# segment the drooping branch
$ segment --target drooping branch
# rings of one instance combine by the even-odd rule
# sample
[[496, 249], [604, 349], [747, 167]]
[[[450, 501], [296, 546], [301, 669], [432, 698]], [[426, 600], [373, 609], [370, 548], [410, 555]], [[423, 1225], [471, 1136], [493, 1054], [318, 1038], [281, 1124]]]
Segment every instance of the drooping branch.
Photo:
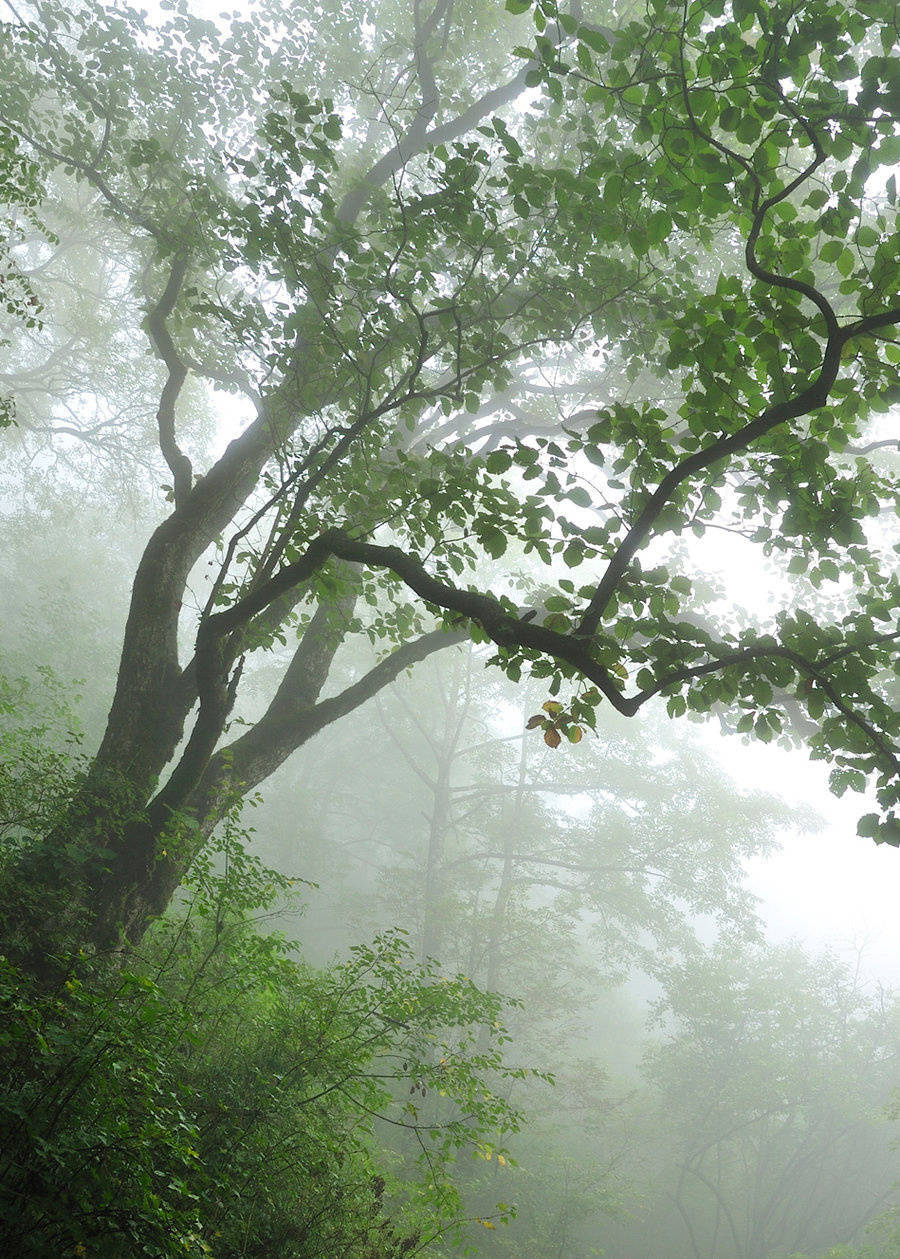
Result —
[[[582, 634], [564, 634], [516, 614], [515, 610], [490, 594], [456, 588], [429, 573], [420, 559], [394, 546], [383, 546], [351, 537], [340, 530], [331, 530], [317, 537], [300, 560], [282, 569], [273, 579], [231, 608], [211, 618], [204, 628], [205, 648], [214, 660], [228, 636], [236, 634], [265, 604], [267, 599], [279, 597], [296, 582], [308, 580], [330, 556], [394, 572], [407, 586], [427, 602], [475, 622], [500, 648], [533, 651], [569, 665], [594, 684], [622, 715], [631, 716], [661, 691], [725, 670], [753, 665], [767, 659], [783, 659], [820, 689], [835, 709], [871, 743], [887, 773], [900, 776], [900, 758], [895, 748], [839, 694], [826, 675], [827, 667], [846, 654], [830, 652], [821, 659], [808, 659], [798, 652], [775, 642], [737, 649], [722, 649], [709, 662], [670, 670], [652, 686], [627, 697], [610, 671], [594, 657]], [[877, 636], [876, 643], [900, 639], [899, 633]]]
[[654, 685], [637, 693], [633, 698], [640, 705], [671, 686], [681, 684], [731, 668], [738, 668], [763, 660], [780, 659], [788, 661], [804, 678], [818, 686], [834, 708], [847, 721], [856, 727], [877, 750], [888, 770], [900, 777], [900, 754], [880, 733], [873, 725], [846, 703], [829, 680], [825, 671], [833, 662], [865, 646], [900, 640], [900, 631], [890, 634], [878, 635], [869, 643], [855, 645], [845, 651], [830, 654], [820, 660], [809, 660], [800, 653], [778, 644], [769, 644], [723, 653], [713, 660], [700, 665], [675, 669], [659, 678]]

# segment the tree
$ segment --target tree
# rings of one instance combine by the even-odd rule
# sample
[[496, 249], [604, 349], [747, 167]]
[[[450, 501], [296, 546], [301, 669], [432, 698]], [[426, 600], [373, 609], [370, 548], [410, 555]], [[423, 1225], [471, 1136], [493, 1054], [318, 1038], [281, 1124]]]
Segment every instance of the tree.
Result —
[[[885, 1122], [887, 1105], [897, 1085], [897, 1003], [887, 994], [866, 995], [849, 969], [829, 957], [807, 958], [797, 946], [742, 949], [726, 942], [673, 967], [657, 1011], [661, 1037], [645, 1056], [645, 1072], [654, 1094], [657, 1129], [671, 1165], [668, 1189], [679, 1218], [682, 1253], [696, 1257], [750, 1259], [802, 1250], [815, 1253], [831, 1245], [856, 1241], [863, 1226], [887, 1205], [895, 1188], [895, 1167], [889, 1153], [892, 1136]], [[672, 1217], [660, 1201], [666, 1229], [671, 1235]]]
[[[527, 719], [542, 702], [544, 685], [523, 679], [514, 696], [520, 713], [513, 715], [502, 679], [483, 670], [484, 649], [468, 648], [434, 657], [356, 716], [353, 725], [324, 736], [319, 755], [287, 768], [269, 785], [254, 821], [267, 862], [318, 882], [302, 932], [312, 948], [325, 933], [325, 953], [394, 923], [409, 931], [425, 956], [463, 971], [489, 990], [501, 989], [525, 1000], [524, 1024], [530, 1039], [548, 1007], [553, 1014], [552, 1046], [559, 1036], [559, 1002], [580, 1022], [591, 993], [620, 981], [636, 966], [648, 973], [695, 941], [697, 920], [721, 930], [755, 933], [752, 899], [742, 885], [744, 862], [770, 852], [777, 828], [809, 825], [810, 817], [773, 798], [740, 792], [696, 740], [684, 757], [684, 732], [649, 714], [639, 741], [627, 720], [609, 711], [598, 715], [597, 733], [562, 755], [525, 730]], [[304, 817], [297, 818], [297, 799], [308, 802]]]
[[[767, 848], [774, 824], [787, 824], [792, 813], [768, 800], [740, 796], [696, 746], [687, 757], [676, 746], [676, 731], [648, 721], [641, 743], [617, 714], [600, 713], [597, 734], [562, 756], [522, 729], [542, 697], [540, 683], [522, 681], [514, 698], [523, 706], [516, 730], [499, 679], [484, 672], [475, 648], [433, 658], [354, 719], [353, 728], [330, 732], [317, 757], [284, 769], [254, 819], [268, 861], [318, 881], [299, 931], [305, 947], [340, 950], [347, 937], [397, 923], [450, 973], [459, 968], [479, 985], [523, 1001], [507, 1020], [518, 1056], [553, 1069], [554, 1088], [517, 1084], [513, 1096], [529, 1117], [528, 1129], [509, 1144], [517, 1166], [485, 1157], [458, 1171], [472, 1214], [489, 1215], [484, 1204], [501, 1195], [516, 1206], [515, 1228], [490, 1230], [479, 1241], [479, 1254], [590, 1255], [605, 1218], [628, 1208], [633, 1167], [645, 1183], [648, 1142], [626, 1100], [635, 1082], [613, 1079], [629, 1056], [640, 1054], [642, 1013], [624, 982], [639, 968], [653, 974], [692, 942], [698, 915], [726, 930], [756, 934], [748, 897], [742, 886], [742, 860]], [[297, 819], [297, 799], [305, 800], [309, 819]]]
[[[176, 6], [148, 33], [137, 15], [100, 4], [41, 4], [7, 23], [1, 124], [26, 154], [89, 185], [141, 264], [146, 335], [165, 372], [155, 416], [159, 449], [170, 473], [171, 512], [152, 533], [137, 568], [107, 731], [63, 828], [35, 847], [28, 866], [33, 887], [66, 885], [78, 934], [105, 948], [123, 932], [134, 940], [165, 906], [218, 817], [316, 731], [463, 628], [495, 644], [494, 661], [515, 681], [523, 671], [575, 689], [542, 719], [546, 742], [578, 737], [602, 701], [629, 717], [660, 696], [673, 716], [724, 705], [740, 729], [767, 740], [784, 728], [787, 701], [807, 715], [811, 753], [833, 761], [835, 790], [875, 783], [880, 811], [863, 819], [861, 833], [898, 842], [898, 715], [889, 690], [896, 659], [896, 572], [878, 515], [895, 503], [895, 481], [863, 433], [896, 396], [899, 252], [892, 164], [898, 155], [895, 27], [875, 4], [675, 5], [659, 0], [611, 28], [604, 12], [509, 0], [511, 15], [532, 11], [536, 32], [507, 72], [509, 44], [531, 28], [490, 6], [415, 3], [379, 9], [377, 25], [335, 8], [316, 33], [268, 3], [223, 31]], [[793, 572], [836, 591], [828, 616], [799, 607], [747, 628], [695, 605], [691, 558], [678, 543], [712, 529], [732, 530]], [[179, 431], [179, 400], [189, 375], [243, 395], [253, 409], [245, 429], [198, 475]], [[286, 638], [295, 619], [303, 632], [269, 708], [240, 738], [223, 743], [248, 659]], [[563, 419], [556, 434], [529, 431], [528, 411], [551, 358], [561, 389], [578, 388], [584, 360], [596, 355], [605, 392]], [[319, 700], [338, 642], [359, 629], [394, 648], [370, 673], [333, 700]], [[522, 551], [551, 566], [536, 612], [520, 610], [513, 583]], [[213, 564], [196, 616], [185, 613], [187, 583], [197, 564]], [[505, 560], [489, 591], [476, 580], [484, 556]], [[559, 573], [585, 565], [584, 585]], [[301, 89], [312, 81], [329, 83], [321, 97]]]
[[[41, 173], [37, 164], [27, 155], [15, 134], [4, 127], [0, 127], [0, 203], [4, 208], [0, 224], [0, 310], [21, 328], [41, 328], [41, 301], [27, 275], [17, 261], [15, 248], [21, 241], [23, 229], [29, 226], [47, 240], [51, 239], [35, 211], [42, 198]], [[0, 398], [0, 428], [9, 426], [15, 420], [14, 400], [5, 392]], [[0, 337], [0, 348], [4, 348], [9, 342]]]

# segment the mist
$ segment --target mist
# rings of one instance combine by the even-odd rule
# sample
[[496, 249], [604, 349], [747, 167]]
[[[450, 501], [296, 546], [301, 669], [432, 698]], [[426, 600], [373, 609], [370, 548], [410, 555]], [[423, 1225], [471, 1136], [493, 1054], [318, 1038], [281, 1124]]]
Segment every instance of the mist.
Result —
[[480, 1255], [493, 1259], [896, 1259], [900, 1254], [898, 1181], [900, 801], [898, 454], [900, 238], [895, 180], [900, 144], [896, 15], [887, 5], [415, 0], [312, 6], [253, 0], [225, 14], [214, 4], [41, 0], [0, 10], [0, 1251], [22, 1257], [372, 1259]]

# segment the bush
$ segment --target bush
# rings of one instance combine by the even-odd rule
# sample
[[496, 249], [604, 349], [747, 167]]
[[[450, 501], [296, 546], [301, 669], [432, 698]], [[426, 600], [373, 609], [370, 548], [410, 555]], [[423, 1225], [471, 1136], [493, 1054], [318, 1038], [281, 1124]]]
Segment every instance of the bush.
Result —
[[[502, 1065], [501, 999], [416, 962], [402, 932], [391, 932], [353, 950], [344, 964], [316, 971], [297, 959], [285, 938], [263, 928], [292, 882], [264, 868], [246, 852], [245, 835], [233, 817], [196, 866], [179, 910], [157, 925], [144, 945], [113, 966], [80, 953], [66, 959], [66, 979], [51, 989], [5, 955], [0, 966], [0, 1252], [25, 1256], [184, 1256], [382, 1259], [432, 1251], [437, 1239], [461, 1236], [461, 1204], [451, 1176], [459, 1150], [491, 1142], [496, 1150], [520, 1119], [497, 1091], [508, 1079], [531, 1073]], [[15, 850], [28, 841], [16, 828]]]

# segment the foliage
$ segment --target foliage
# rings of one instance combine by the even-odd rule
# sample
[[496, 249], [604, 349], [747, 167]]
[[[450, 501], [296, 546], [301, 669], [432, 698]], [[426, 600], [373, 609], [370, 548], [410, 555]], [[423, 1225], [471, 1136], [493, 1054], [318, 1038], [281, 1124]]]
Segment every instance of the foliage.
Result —
[[[609, 173], [603, 190], [632, 220], [628, 246], [639, 256], [668, 251], [683, 231], [722, 250], [723, 237], [743, 246], [743, 267], [726, 260], [707, 293], [664, 322], [666, 366], [680, 382], [681, 404], [671, 410], [654, 399], [605, 407], [584, 436], [571, 435], [565, 450], [609, 471], [601, 498], [614, 500], [616, 513], [565, 561], [575, 566], [597, 553], [609, 564], [599, 587], [589, 583], [559, 600], [559, 629], [604, 632], [609, 671], [618, 660], [637, 675], [634, 707], [650, 694], [664, 694], [670, 716], [737, 702], [737, 728], [768, 740], [785, 728], [774, 694], [792, 688], [821, 729], [812, 739], [813, 754], [835, 761], [834, 789], [860, 788], [873, 771], [888, 821], [868, 814], [860, 833], [896, 842], [891, 804], [897, 761], [871, 734], [891, 726], [893, 682], [869, 685], [877, 670], [892, 670], [897, 634], [883, 592], [896, 584], [895, 555], [866, 520], [896, 508], [896, 482], [859, 458], [860, 420], [897, 402], [898, 232], [895, 165], [898, 154], [895, 26], [878, 5], [743, 3], [726, 13], [723, 3], [676, 6], [653, 0], [642, 19], [602, 33], [549, 0], [532, 3], [509, 3], [515, 14], [533, 9], [539, 34], [529, 55], [541, 57], [545, 90], [567, 109], [582, 95], [600, 117], [617, 116], [631, 140], [626, 173]], [[679, 617], [679, 603], [690, 587], [662, 566], [642, 573], [633, 558], [655, 537], [705, 532], [710, 526], [732, 528], [818, 587], [844, 578], [856, 587], [839, 620], [826, 626], [804, 607], [778, 615], [770, 631], [712, 637]], [[551, 448], [540, 440], [503, 457], [526, 467]], [[557, 20], [572, 38], [562, 53], [544, 33]]]
[[[43, 241], [51, 241], [55, 238], [43, 225], [38, 209], [43, 197], [43, 172], [34, 158], [23, 146], [18, 136], [0, 123], [0, 314], [20, 328], [40, 329], [43, 304], [28, 274], [17, 257], [17, 248], [29, 230]], [[15, 423], [15, 399], [4, 392], [0, 397], [0, 429]], [[0, 350], [9, 344], [9, 338], [0, 336]], [[0, 36], [0, 50], [4, 42]]]
[[[516, 1086], [515, 1100], [528, 1114], [528, 1127], [510, 1143], [518, 1168], [474, 1164], [465, 1177], [465, 1195], [477, 1213], [481, 1196], [506, 1183], [518, 1210], [514, 1229], [485, 1231], [480, 1249], [489, 1254], [588, 1256], [615, 1216], [627, 1209], [641, 1216], [640, 1193], [653, 1200], [670, 1170], [655, 1161], [659, 1132], [666, 1122], [647, 1100], [643, 1115], [629, 1098], [636, 1088], [635, 1067], [644, 1046], [641, 974], [665, 977], [673, 956], [691, 956], [699, 929], [758, 939], [751, 898], [743, 884], [742, 860], [767, 852], [775, 826], [802, 826], [808, 818], [771, 799], [739, 793], [698, 740], [668, 723], [645, 721], [638, 741], [629, 722], [609, 712], [598, 717], [597, 732], [563, 757], [523, 735], [524, 718], [536, 704], [537, 684], [523, 680], [517, 692], [518, 714], [506, 701], [500, 678], [482, 670], [477, 648], [438, 654], [357, 716], [353, 726], [323, 731], [314, 763], [305, 758], [270, 784], [257, 815], [258, 842], [268, 861], [287, 870], [301, 869], [321, 884], [300, 931], [310, 947], [329, 951], [390, 921], [408, 927], [421, 952], [437, 956], [448, 969], [462, 967], [479, 985], [521, 997], [524, 1008], [510, 1013], [509, 1026], [518, 1050], [529, 1062], [553, 1064], [554, 1090]], [[664, 1245], [642, 1248], [640, 1239], [630, 1253], [666, 1253]]]
[[[865, 1233], [868, 1240], [858, 1245], [841, 1245], [830, 1248], [814, 1259], [896, 1259], [900, 1252], [900, 1235], [897, 1210], [893, 1209], [873, 1220], [866, 1228]], [[811, 1259], [798, 1253], [790, 1255], [787, 1259]]]
[[5, 855], [21, 841], [52, 828], [71, 791], [79, 761], [77, 753], [82, 737], [77, 717], [61, 683], [49, 668], [39, 666], [36, 683], [0, 673], [0, 792], [0, 844]]
[[[153, 1247], [151, 1115], [167, 1120], [158, 1164], [171, 1176], [171, 1234], [202, 1237], [218, 1201], [251, 1232], [271, 1225], [292, 1245], [290, 1203], [317, 1181], [337, 1204], [315, 1245], [353, 1247], [344, 1220], [369, 1218], [365, 1170], [332, 1184], [339, 1132], [353, 1168], [368, 1168], [370, 1129], [405, 1072], [398, 1122], [445, 1165], [468, 1130], [449, 1101], [480, 1123], [508, 1122], [469, 1071], [449, 1072], [469, 1016], [494, 1022], [489, 999], [413, 967], [395, 939], [354, 955], [345, 975], [312, 976], [241, 918], [267, 883], [229, 847], [229, 875], [245, 881], [222, 899], [197, 855], [238, 792], [250, 791], [322, 727], [370, 698], [410, 663], [469, 632], [513, 683], [530, 676], [551, 691], [534, 702], [538, 748], [583, 750], [601, 704], [629, 719], [654, 702], [674, 717], [719, 713], [732, 728], [761, 740], [801, 738], [833, 767], [834, 791], [876, 789], [860, 833], [891, 844], [900, 840], [900, 708], [897, 704], [896, 474], [878, 419], [897, 401], [900, 254], [894, 170], [898, 153], [897, 24], [892, 5], [834, 0], [655, 0], [625, 16], [597, 2], [442, 0], [360, 7], [338, 3], [307, 20], [273, 0], [213, 24], [175, 0], [155, 19], [108, 0], [44, 0], [12, 8], [1, 30], [0, 181], [17, 214], [38, 210], [43, 182], [73, 180], [118, 248], [101, 281], [129, 304], [120, 346], [85, 347], [77, 365], [96, 385], [59, 387], [57, 405], [98, 397], [104, 424], [127, 393], [121, 362], [142, 384], [132, 459], [155, 442], [161, 501], [142, 504], [153, 531], [137, 563], [109, 722], [93, 762], [50, 808], [26, 766], [4, 879], [30, 912], [10, 926], [8, 998], [18, 1014], [8, 1076], [22, 1085], [28, 1112], [9, 1111], [25, 1144], [18, 1172], [56, 1187], [59, 1133], [79, 1157], [63, 1230], [73, 1228], [119, 1174]], [[701, 580], [719, 534], [761, 556], [782, 606], [737, 617]], [[15, 362], [28, 366], [41, 336], [29, 287], [46, 260], [42, 245], [18, 239], [8, 314], [25, 326]], [[110, 982], [101, 969], [105, 952], [139, 942], [194, 867], [198, 909], [156, 935]], [[36, 948], [56, 948], [76, 920], [86, 949], [61, 993], [34, 984]], [[321, 700], [338, 645], [357, 634], [388, 652], [363, 677]], [[203, 383], [212, 434], [223, 389], [242, 401], [237, 433], [201, 442], [185, 405], [190, 380]], [[267, 651], [282, 669], [275, 693], [256, 720], [230, 733], [254, 660]], [[308, 1108], [311, 1138], [328, 1154], [295, 1184], [283, 1159]], [[243, 1174], [268, 1159], [265, 1218], [221, 1168], [232, 1151]], [[321, 1059], [324, 1076], [281, 1070], [298, 1026], [301, 1062]], [[801, 1104], [772, 1125], [786, 1146], [809, 1115]], [[442, 1219], [454, 1213], [439, 1176], [421, 1190]], [[45, 1107], [72, 1091], [91, 1123]], [[472, 1070], [501, 1070], [476, 1041], [464, 1051]], [[721, 1112], [757, 1106], [725, 1080]], [[439, 1017], [457, 1027], [456, 1039], [432, 1052]], [[29, 973], [17, 974], [13, 943], [30, 938]], [[202, 994], [199, 1031], [181, 1021]], [[403, 1073], [381, 1062], [403, 1044]], [[207, 1046], [234, 1075], [216, 1078]], [[220, 1094], [235, 1111], [204, 1110]], [[51, 1244], [86, 1246], [70, 1232]]]
[[[4, 957], [0, 961], [2, 1091], [0, 1095], [0, 1237], [21, 1256], [78, 1255], [251, 1255], [385, 1257], [426, 1252], [437, 1237], [459, 1235], [463, 1224], [452, 1167], [461, 1150], [492, 1146], [502, 1156], [504, 1134], [517, 1129], [519, 1117], [503, 1098], [509, 1082], [533, 1073], [503, 1063], [502, 1002], [462, 978], [448, 979], [416, 963], [402, 933], [386, 933], [330, 970], [316, 971], [296, 960], [286, 939], [263, 930], [266, 917], [292, 884], [246, 854], [246, 833], [233, 818], [194, 871], [179, 911], [157, 925], [141, 953], [131, 953], [111, 969], [98, 958], [71, 957], [65, 982], [48, 989]], [[383, 1146], [383, 1133], [394, 1128], [406, 1133], [415, 1148], [407, 1166]]]

